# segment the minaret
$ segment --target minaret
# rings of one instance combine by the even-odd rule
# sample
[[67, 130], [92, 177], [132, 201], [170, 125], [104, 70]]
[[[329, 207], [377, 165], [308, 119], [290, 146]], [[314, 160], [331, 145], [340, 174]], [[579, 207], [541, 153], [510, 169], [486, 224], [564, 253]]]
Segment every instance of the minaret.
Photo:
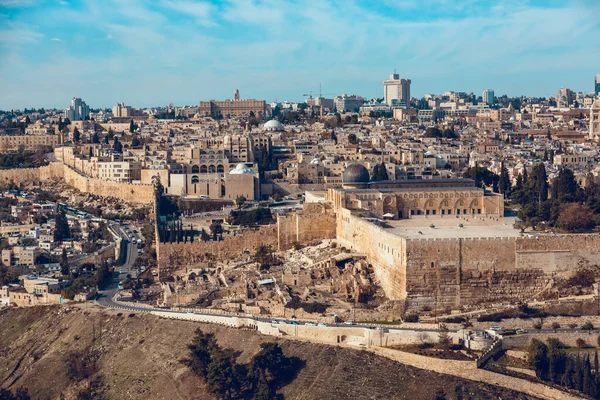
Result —
[[236, 89], [234, 95], [234, 100], [238, 101], [239, 99], [240, 101], [240, 96], [239, 91], [240, 90]]

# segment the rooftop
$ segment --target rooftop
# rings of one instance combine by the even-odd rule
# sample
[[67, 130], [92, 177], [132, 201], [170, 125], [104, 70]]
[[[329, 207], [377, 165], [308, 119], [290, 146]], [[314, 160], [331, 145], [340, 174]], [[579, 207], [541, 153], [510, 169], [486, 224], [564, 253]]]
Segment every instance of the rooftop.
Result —
[[[481, 216], [466, 216], [457, 218], [457, 216], [450, 216], [443, 218], [417, 218], [401, 220], [386, 221], [392, 227], [385, 230], [407, 239], [440, 239], [473, 238], [512, 237], [518, 237], [521, 231], [512, 227], [515, 222], [515, 218], [500, 218]], [[431, 223], [436, 227], [430, 228]], [[460, 223], [464, 227], [459, 227]]]

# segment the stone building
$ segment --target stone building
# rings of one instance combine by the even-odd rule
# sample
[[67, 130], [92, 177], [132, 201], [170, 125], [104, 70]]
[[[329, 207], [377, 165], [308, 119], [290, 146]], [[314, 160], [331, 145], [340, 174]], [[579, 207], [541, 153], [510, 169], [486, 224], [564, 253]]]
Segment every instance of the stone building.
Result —
[[501, 195], [488, 192], [483, 189], [475, 187], [474, 181], [467, 179], [446, 179], [383, 181], [376, 182], [370, 181], [368, 170], [362, 165], [353, 163], [343, 173], [343, 187], [329, 189], [326, 199], [332, 202], [336, 211], [344, 208], [352, 210], [367, 210], [379, 218], [406, 219], [420, 218], [447, 217], [466, 215], [493, 216], [504, 216], [504, 203]]
[[410, 309], [432, 308], [439, 309], [456, 309], [462, 306], [474, 306], [484, 302], [521, 301], [534, 299], [558, 276], [570, 274], [581, 265], [600, 263], [600, 236], [591, 234], [543, 235], [527, 235], [514, 228], [514, 218], [503, 218], [503, 199], [475, 187], [472, 181], [463, 179], [370, 182], [365, 167], [351, 166], [344, 172], [342, 189], [329, 189], [325, 199], [332, 203], [336, 216], [336, 238], [339, 244], [353, 252], [364, 254], [373, 266], [376, 277], [389, 299], [404, 300]]

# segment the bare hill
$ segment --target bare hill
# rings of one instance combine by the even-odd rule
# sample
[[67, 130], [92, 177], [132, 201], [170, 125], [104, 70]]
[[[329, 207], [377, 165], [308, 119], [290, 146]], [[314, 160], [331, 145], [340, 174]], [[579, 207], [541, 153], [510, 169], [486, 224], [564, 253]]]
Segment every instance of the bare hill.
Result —
[[512, 391], [406, 366], [364, 351], [298, 342], [258, 335], [254, 331], [233, 329], [214, 325], [160, 319], [149, 315], [122, 313], [101, 309], [96, 306], [65, 306], [1, 310], [0, 316], [0, 385], [12, 389], [26, 387], [34, 399], [85, 398], [80, 394], [93, 391], [93, 398], [120, 399], [211, 399], [202, 382], [180, 363], [196, 328], [215, 333], [221, 346], [231, 348], [239, 352], [239, 362], [247, 362], [259, 349], [261, 342], [278, 340], [286, 355], [301, 357], [307, 363], [295, 380], [281, 391], [287, 399], [434, 399], [438, 388], [444, 388], [448, 399], [457, 399], [456, 388], [462, 393], [462, 399], [523, 399], [530, 398]]

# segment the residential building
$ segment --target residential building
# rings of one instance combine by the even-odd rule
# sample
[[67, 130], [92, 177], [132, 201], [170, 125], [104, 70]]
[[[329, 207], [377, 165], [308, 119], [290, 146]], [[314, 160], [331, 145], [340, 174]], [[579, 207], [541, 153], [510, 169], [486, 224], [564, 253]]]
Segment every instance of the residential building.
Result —
[[335, 96], [334, 99], [335, 108], [336, 108], [338, 112], [359, 112], [360, 108], [365, 102], [364, 98], [357, 96], [347, 96], [345, 93], [341, 96]]
[[117, 103], [112, 109], [113, 117], [117, 118], [128, 117], [132, 115], [132, 108], [129, 106], [125, 106], [124, 103]]
[[410, 106], [410, 91], [411, 79], [400, 79], [399, 74], [394, 73], [390, 75], [389, 79], [383, 82], [384, 88], [384, 102], [390, 106], [397, 106], [407, 108]]
[[574, 95], [573, 91], [567, 88], [561, 88], [558, 92], [556, 99], [557, 106], [560, 107], [568, 107], [572, 104], [574, 99]]
[[71, 121], [80, 121], [84, 120], [89, 119], [90, 110], [86, 103], [80, 98], [76, 98], [74, 97], [71, 101], [70, 107], [64, 110], [64, 117], [69, 119]]
[[483, 91], [483, 96], [482, 94], [483, 100], [483, 102], [490, 106], [494, 104], [495, 100], [495, 95], [494, 90], [490, 89], [487, 89]]

